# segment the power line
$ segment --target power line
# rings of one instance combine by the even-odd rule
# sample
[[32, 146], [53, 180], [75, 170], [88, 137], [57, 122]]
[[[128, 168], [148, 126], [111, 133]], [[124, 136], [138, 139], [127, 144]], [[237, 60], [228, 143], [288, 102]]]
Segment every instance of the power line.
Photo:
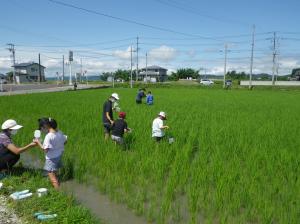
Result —
[[60, 5], [71, 8], [86, 12], [87, 13], [103, 16], [109, 18], [123, 22], [124, 22], [141, 26], [153, 29], [171, 33], [178, 34], [186, 36], [194, 37], [198, 37], [204, 39], [209, 39], [218, 41], [220, 41], [214, 38], [201, 36], [200, 35], [190, 34], [173, 30], [171, 29], [155, 26], [147, 24], [132, 20], [115, 16], [110, 15], [106, 13], [101, 12], [94, 10], [81, 7], [75, 5], [55, 0], [47, 0], [50, 2], [55, 4]]
[[239, 24], [245, 26], [250, 26], [250, 24], [241, 22], [239, 21], [230, 20], [222, 18], [218, 18], [213, 16], [208, 15], [199, 13], [199, 12], [191, 8], [183, 7], [181, 6], [177, 3], [170, 3], [160, 0], [154, 0], [162, 4], [164, 4], [181, 10], [203, 17], [209, 18], [209, 19], [224, 23], [231, 23]]
[[64, 48], [77, 47], [91, 46], [102, 45], [112, 43], [121, 42], [130, 40], [134, 40], [134, 38], [125, 38], [127, 39], [123, 39], [111, 41], [100, 42], [84, 44], [68, 45], [31, 45], [19, 44], [15, 46], [29, 47], [33, 47], [50, 48], [56, 48], [66, 47]]

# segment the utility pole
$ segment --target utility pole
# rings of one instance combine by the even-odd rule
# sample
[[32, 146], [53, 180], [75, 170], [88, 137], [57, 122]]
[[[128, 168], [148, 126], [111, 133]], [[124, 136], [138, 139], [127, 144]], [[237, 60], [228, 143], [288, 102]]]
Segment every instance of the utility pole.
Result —
[[133, 71], [132, 70], [133, 63], [132, 62], [132, 46], [131, 44], [130, 53], [131, 60], [130, 71], [130, 87], [133, 88], [133, 84], [132, 75]]
[[251, 51], [251, 55], [250, 70], [249, 85], [249, 89], [253, 88], [252, 87], [252, 80], [253, 64], [253, 58], [254, 52], [255, 36], [255, 25], [253, 25], [252, 41]]
[[62, 63], [62, 67], [63, 65], [62, 70], [62, 83], [64, 83], [65, 67], [63, 66], [65, 65], [64, 56], [63, 54]]
[[41, 77], [41, 64], [40, 57], [40, 53], [38, 54], [39, 66], [39, 79], [38, 77], [39, 84], [41, 84], [41, 80], [42, 82]]
[[147, 81], [148, 70], [147, 66], [148, 62], [148, 57], [146, 52], [146, 84], [148, 80]]
[[13, 61], [13, 84], [16, 84], [16, 78], [15, 63], [15, 45], [11, 43], [7, 44], [9, 46], [9, 48], [6, 48], [12, 53], [11, 57]]
[[139, 61], [138, 54], [139, 46], [138, 48], [139, 42], [139, 37], [137, 37], [137, 50], [136, 48], [137, 57], [136, 72], [136, 81], [138, 81], [138, 68], [139, 70], [138, 65]]
[[226, 42], [224, 52], [225, 57], [224, 55], [224, 73], [223, 84], [223, 88], [227, 87], [226, 86], [226, 79], [227, 65], [227, 56], [228, 46]]
[[82, 62], [82, 58], [80, 58], [81, 68], [80, 81], [81, 83], [82, 79], [81, 81], [83, 74]]
[[69, 68], [70, 72], [69, 77], [69, 85], [72, 85], [72, 66], [73, 56], [73, 52], [71, 51], [69, 51]]
[[275, 79], [274, 75], [275, 77], [276, 63], [276, 57], [277, 53], [276, 48], [276, 32], [274, 32], [273, 35], [273, 61], [272, 76], [272, 84], [274, 87], [275, 83]]

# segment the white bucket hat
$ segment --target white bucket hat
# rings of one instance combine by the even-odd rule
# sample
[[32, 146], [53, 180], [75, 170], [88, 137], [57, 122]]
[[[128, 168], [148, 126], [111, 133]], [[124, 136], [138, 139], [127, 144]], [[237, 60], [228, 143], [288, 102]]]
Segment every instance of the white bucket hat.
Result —
[[166, 119], [166, 115], [165, 112], [161, 111], [158, 115]]
[[11, 119], [7, 120], [3, 123], [1, 128], [3, 129], [1, 130], [9, 129], [13, 130], [17, 130], [23, 127], [23, 126], [16, 124], [18, 123], [14, 120]]
[[117, 93], [114, 93], [110, 96], [116, 99], [117, 100], [119, 100], [119, 97]]

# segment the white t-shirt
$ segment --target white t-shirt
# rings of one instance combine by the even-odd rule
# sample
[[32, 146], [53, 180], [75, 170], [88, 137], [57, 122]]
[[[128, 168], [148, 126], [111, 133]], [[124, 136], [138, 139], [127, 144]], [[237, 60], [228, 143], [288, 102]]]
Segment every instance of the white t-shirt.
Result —
[[46, 135], [43, 143], [43, 147], [44, 149], [48, 149], [48, 151], [46, 154], [46, 159], [51, 159], [56, 158], [61, 156], [64, 150], [64, 145], [66, 141], [67, 140], [65, 135], [60, 131], [58, 131], [54, 133], [50, 132]]
[[162, 137], [164, 136], [164, 132], [163, 129], [161, 129], [163, 125], [163, 120], [160, 119], [160, 118], [156, 118], [153, 120], [152, 129], [152, 137]]

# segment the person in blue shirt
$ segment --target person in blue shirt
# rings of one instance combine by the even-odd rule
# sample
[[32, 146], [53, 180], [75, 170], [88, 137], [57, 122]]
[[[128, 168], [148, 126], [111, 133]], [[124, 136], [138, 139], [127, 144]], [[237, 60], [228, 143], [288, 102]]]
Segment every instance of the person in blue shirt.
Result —
[[149, 91], [146, 97], [146, 101], [147, 105], [153, 105], [154, 98], [151, 92], [152, 91]]

